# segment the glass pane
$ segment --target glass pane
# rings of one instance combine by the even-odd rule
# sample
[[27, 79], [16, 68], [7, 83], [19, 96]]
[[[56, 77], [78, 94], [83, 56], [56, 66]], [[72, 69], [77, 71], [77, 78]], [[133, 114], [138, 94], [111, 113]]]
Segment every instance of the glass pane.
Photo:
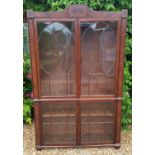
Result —
[[114, 140], [114, 124], [115, 120], [114, 113], [114, 107], [113, 103], [107, 102], [109, 103], [103, 102], [100, 102], [96, 103], [81, 103], [81, 143], [84, 144], [88, 144], [93, 142], [94, 144], [108, 142], [113, 142]]
[[113, 94], [114, 92], [115, 65], [116, 49], [116, 25], [117, 27], [116, 22], [82, 22], [81, 25], [81, 95], [106, 95]]
[[74, 46], [74, 23], [72, 22], [39, 22], [38, 25], [39, 50], [40, 59], [41, 87], [41, 95], [44, 96], [64, 96], [75, 95], [75, 67]]
[[50, 103], [44, 102], [42, 104], [41, 102], [42, 110], [42, 124], [43, 144], [75, 144], [76, 142], [76, 125], [75, 108], [75, 103], [71, 102], [59, 102], [55, 103], [49, 102]]

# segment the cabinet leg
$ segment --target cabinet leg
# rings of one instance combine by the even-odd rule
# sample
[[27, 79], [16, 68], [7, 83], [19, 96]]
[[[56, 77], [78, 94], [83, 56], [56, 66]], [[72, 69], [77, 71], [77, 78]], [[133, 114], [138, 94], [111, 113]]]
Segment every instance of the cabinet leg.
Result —
[[37, 145], [36, 148], [37, 151], [41, 151], [41, 146], [39, 145]]
[[118, 149], [122, 146], [119, 144], [115, 144], [114, 148], [117, 149]]

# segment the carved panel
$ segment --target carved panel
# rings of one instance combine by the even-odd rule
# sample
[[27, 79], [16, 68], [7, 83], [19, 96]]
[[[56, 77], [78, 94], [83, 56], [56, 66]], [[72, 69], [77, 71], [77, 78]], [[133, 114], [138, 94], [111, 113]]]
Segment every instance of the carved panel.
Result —
[[85, 17], [86, 16], [86, 12], [88, 8], [85, 6], [81, 5], [77, 7], [76, 5], [71, 6], [73, 7], [69, 7], [69, 16], [72, 17]]

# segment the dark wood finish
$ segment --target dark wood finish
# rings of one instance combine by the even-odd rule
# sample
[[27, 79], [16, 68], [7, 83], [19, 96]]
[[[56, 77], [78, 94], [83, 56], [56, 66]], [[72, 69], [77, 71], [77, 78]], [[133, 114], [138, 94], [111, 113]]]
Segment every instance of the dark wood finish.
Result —
[[54, 144], [55, 145], [59, 145], [60, 143], [65, 145], [66, 144], [70, 144], [75, 145], [76, 143], [76, 102], [70, 101], [66, 102], [59, 101], [55, 102], [40, 102], [41, 104], [42, 114], [41, 112], [42, 124], [42, 129], [43, 127], [42, 134], [42, 144], [45, 145], [50, 145]]
[[110, 143], [114, 143], [115, 133], [114, 131], [115, 127], [115, 103], [112, 101], [88, 101], [81, 101], [81, 142], [82, 146], [84, 144], [88, 144], [88, 145], [93, 143], [95, 144]]
[[41, 110], [40, 105], [39, 103], [35, 103], [34, 107], [35, 115], [34, 117], [35, 121], [35, 129], [36, 133], [35, 131], [36, 143], [36, 147], [38, 150], [41, 145], [41, 126], [40, 115], [41, 117], [40, 110]]
[[[72, 6], [68, 6], [64, 11], [56, 12], [58, 11], [48, 12], [33, 12], [30, 10], [28, 10], [27, 15], [28, 18], [66, 18], [64, 17], [71, 18], [73, 17], [76, 18], [84, 17], [89, 18], [87, 17], [92, 18], [103, 18], [101, 19], [106, 18], [114, 18], [112, 19], [120, 18], [122, 14], [120, 10], [120, 12], [115, 12], [99, 11], [95, 11], [90, 9], [85, 5], [70, 5]], [[124, 13], [124, 16], [127, 17], [127, 14]]]
[[33, 92], [33, 96], [34, 98], [38, 98], [38, 87], [37, 72], [36, 58], [36, 54], [35, 50], [36, 52], [35, 46], [34, 31], [34, 24], [33, 19], [29, 18], [28, 20], [29, 32], [29, 42], [30, 52], [31, 60], [32, 76], [32, 80]]
[[[119, 68], [118, 75], [118, 85], [117, 94], [118, 92], [117, 96], [119, 97], [122, 97], [123, 91], [123, 84], [124, 68], [124, 54], [125, 56], [124, 52], [125, 46], [126, 28], [126, 24], [127, 24], [126, 22], [127, 10], [122, 10], [122, 16], [121, 25], [120, 42], [119, 59], [119, 65], [118, 70]], [[120, 146], [119, 147], [120, 139], [121, 123], [121, 113], [122, 115], [121, 107], [122, 101], [118, 101], [117, 104], [117, 110], [116, 114], [117, 112], [116, 127], [116, 144], [118, 144], [118, 147], [116, 145], [116, 148], [119, 148]]]
[[81, 136], [78, 135], [81, 135], [81, 114], [80, 116], [81, 112], [80, 105], [79, 101], [77, 101], [76, 106], [76, 145], [79, 146], [81, 145]]
[[[116, 148], [120, 148], [121, 114], [123, 75], [126, 26], [127, 10], [123, 10], [118, 12], [96, 11], [90, 9], [85, 5], [72, 5], [67, 7], [64, 11], [54, 12], [34, 12], [31, 10], [27, 10], [27, 16], [29, 27], [29, 43], [31, 56], [32, 76], [35, 116], [36, 149], [41, 150], [42, 148], [57, 147], [81, 147], [112, 146]], [[86, 37], [82, 40], [82, 35]]]
[[122, 88], [123, 84], [124, 68], [124, 52], [125, 46], [126, 30], [126, 16], [125, 16], [127, 13], [127, 11], [123, 10], [122, 12], [121, 27], [121, 31], [120, 35], [121, 35], [120, 39], [120, 43], [119, 58], [119, 71], [118, 78], [119, 76], [118, 83], [118, 97], [122, 97], [122, 91], [123, 93]]

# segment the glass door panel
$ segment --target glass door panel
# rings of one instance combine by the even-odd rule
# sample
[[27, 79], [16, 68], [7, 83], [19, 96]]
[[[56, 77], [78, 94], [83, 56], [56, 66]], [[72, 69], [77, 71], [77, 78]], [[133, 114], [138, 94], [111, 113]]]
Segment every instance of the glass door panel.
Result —
[[114, 88], [115, 70], [116, 48], [116, 39], [117, 23], [115, 22], [103, 22], [99, 21], [101, 22], [81, 22], [81, 95], [110, 95], [114, 94]]
[[76, 112], [75, 107], [76, 109], [76, 104], [75, 102], [71, 102], [67, 101], [69, 102], [42, 102], [41, 104], [42, 110], [41, 114], [42, 120], [42, 130], [43, 140], [43, 144], [76, 144]]
[[39, 22], [37, 23], [38, 29], [38, 36], [39, 48], [40, 70], [41, 94], [41, 96], [68, 96], [75, 95], [75, 51], [75, 45], [74, 41], [75, 33], [75, 26], [74, 22]]
[[88, 144], [92, 143], [96, 144], [98, 143], [113, 142], [114, 140], [114, 134], [115, 112], [114, 104], [111, 102], [86, 102], [84, 103], [85, 102], [81, 103], [81, 144]]

